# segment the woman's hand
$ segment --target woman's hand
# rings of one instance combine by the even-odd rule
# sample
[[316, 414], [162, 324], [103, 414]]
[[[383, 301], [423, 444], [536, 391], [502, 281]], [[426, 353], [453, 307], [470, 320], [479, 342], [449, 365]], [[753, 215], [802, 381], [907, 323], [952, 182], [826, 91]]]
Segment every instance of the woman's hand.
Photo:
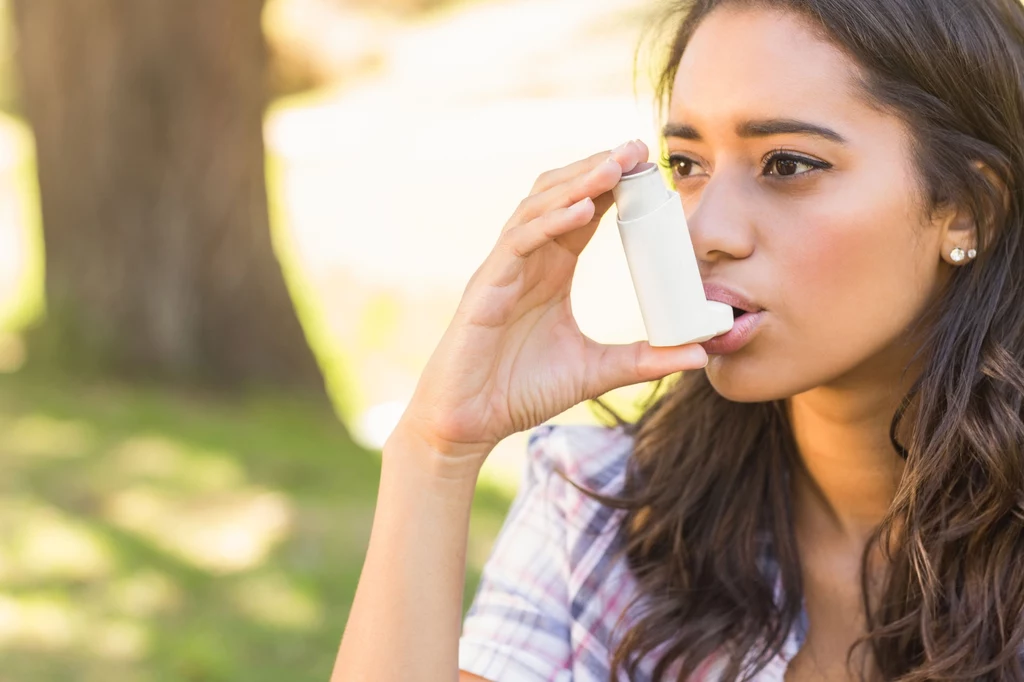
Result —
[[471, 277], [455, 314], [421, 376], [413, 397], [396, 430], [423, 440], [435, 453], [471, 466], [480, 466], [493, 447], [508, 435], [531, 428], [581, 402], [618, 387], [658, 379], [674, 372], [706, 366], [708, 356], [698, 343], [671, 348], [653, 348], [645, 341], [622, 345], [601, 345], [581, 333], [571, 311], [570, 288], [578, 257], [595, 232], [601, 218], [613, 203], [611, 191], [625, 172], [647, 159], [648, 149], [641, 141], [632, 142], [542, 174], [504, 227], [494, 249]]

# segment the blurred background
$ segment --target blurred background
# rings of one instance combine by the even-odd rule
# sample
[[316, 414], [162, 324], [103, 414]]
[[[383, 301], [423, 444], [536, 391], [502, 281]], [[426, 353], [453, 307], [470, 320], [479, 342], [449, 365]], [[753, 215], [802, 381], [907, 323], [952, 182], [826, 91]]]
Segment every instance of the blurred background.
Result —
[[[379, 474], [379, 450], [405, 405], [469, 278], [538, 174], [638, 136], [657, 151], [649, 43], [651, 0], [0, 0], [0, 681], [327, 680], [368, 543]], [[581, 259], [571, 298], [582, 331], [603, 342], [620, 343], [646, 338], [611, 211]], [[465, 607], [520, 479], [526, 433], [500, 443], [481, 476], [472, 519]], [[613, 391], [606, 400], [631, 417], [650, 385]], [[581, 404], [553, 421], [596, 423], [593, 409]]]

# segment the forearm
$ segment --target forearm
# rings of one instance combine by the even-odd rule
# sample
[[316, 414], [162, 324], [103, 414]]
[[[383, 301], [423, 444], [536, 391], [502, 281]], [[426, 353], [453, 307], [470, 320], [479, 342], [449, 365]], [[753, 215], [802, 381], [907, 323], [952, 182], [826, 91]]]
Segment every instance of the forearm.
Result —
[[476, 480], [476, 471], [460, 473], [438, 467], [430, 452], [415, 439], [395, 435], [385, 444], [377, 504], [367, 554], [335, 666], [331, 682], [453, 682], [456, 678], [469, 517]]

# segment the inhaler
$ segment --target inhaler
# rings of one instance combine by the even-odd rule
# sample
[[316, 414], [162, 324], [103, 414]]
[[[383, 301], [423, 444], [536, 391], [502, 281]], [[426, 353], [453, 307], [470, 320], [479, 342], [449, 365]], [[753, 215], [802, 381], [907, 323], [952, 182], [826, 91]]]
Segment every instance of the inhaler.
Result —
[[732, 330], [733, 313], [731, 305], [706, 299], [679, 194], [667, 187], [654, 163], [642, 163], [622, 176], [617, 186], [612, 190], [618, 213], [617, 224], [650, 346], [674, 346], [705, 341]]

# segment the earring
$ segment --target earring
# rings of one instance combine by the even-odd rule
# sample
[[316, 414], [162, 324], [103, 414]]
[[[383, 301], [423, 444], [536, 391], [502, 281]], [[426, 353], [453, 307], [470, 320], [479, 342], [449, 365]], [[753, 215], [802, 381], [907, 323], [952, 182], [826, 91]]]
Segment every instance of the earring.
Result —
[[972, 259], [977, 256], [977, 251], [973, 248], [968, 250], [967, 255], [968, 259]]
[[950, 257], [953, 261], [958, 263], [962, 261], [965, 257], [965, 253], [963, 249], [959, 247], [955, 247], [950, 253]]

